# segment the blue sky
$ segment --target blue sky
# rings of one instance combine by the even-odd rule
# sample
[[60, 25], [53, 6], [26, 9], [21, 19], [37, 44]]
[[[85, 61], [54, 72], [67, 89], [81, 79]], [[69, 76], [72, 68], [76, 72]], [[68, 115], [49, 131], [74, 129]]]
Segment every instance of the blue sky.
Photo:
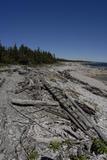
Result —
[[40, 47], [41, 49], [48, 50], [56, 54], [57, 57], [62, 57], [70, 59], [79, 59], [99, 61], [103, 61], [107, 62], [107, 0], [0, 0], [0, 38], [1, 42], [7, 46], [13, 45], [15, 42], [18, 46], [22, 43], [34, 49], [35, 48]]

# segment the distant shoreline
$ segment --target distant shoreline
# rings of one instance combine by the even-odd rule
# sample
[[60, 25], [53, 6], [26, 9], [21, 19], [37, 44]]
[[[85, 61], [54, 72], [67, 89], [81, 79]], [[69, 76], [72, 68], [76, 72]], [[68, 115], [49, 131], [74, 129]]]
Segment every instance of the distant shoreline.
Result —
[[84, 65], [88, 66], [87, 65], [93, 68], [93, 67], [99, 69], [99, 73], [94, 73], [96, 74], [92, 76], [92, 77], [105, 83], [106, 85], [107, 83], [107, 63], [103, 62], [105, 63], [101, 62], [89, 62]]

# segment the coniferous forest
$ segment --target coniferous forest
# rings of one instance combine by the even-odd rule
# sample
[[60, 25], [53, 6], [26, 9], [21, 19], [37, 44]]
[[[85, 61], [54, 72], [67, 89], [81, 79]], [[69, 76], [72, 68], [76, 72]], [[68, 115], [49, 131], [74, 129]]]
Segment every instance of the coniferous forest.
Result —
[[33, 65], [38, 64], [48, 64], [55, 63], [56, 61], [55, 54], [53, 54], [47, 51], [41, 50], [40, 48], [33, 50], [30, 48], [24, 45], [23, 44], [18, 47], [17, 47], [16, 43], [14, 46], [10, 47], [6, 47], [0, 43], [0, 63], [5, 64], [15, 64], [30, 65], [35, 64]]

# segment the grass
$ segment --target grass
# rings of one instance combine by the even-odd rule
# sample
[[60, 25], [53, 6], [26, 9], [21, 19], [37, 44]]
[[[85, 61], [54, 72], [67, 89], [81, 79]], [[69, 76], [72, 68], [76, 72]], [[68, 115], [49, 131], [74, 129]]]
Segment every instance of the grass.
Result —
[[39, 155], [37, 151], [33, 150], [32, 150], [29, 155], [28, 158], [28, 160], [37, 160], [39, 157]]
[[80, 155], [82, 156], [72, 156], [71, 155], [70, 160], [88, 160], [86, 156], [84, 155]]
[[55, 152], [59, 150], [60, 150], [61, 146], [62, 148], [62, 143], [61, 142], [57, 140], [54, 140], [50, 142], [49, 147], [49, 148], [53, 150], [53, 152]]
[[107, 155], [107, 144], [104, 143], [104, 141], [98, 138], [99, 139], [94, 139], [93, 142], [91, 149], [91, 152], [95, 152], [95, 154], [102, 154], [106, 153]]

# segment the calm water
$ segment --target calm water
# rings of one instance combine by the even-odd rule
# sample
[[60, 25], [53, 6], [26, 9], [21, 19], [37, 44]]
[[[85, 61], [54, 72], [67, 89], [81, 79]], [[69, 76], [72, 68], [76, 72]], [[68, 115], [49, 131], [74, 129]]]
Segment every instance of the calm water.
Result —
[[[99, 68], [99, 69], [102, 68], [105, 70], [107, 70], [107, 63], [99, 62], [89, 62], [84, 65], [90, 65], [88, 66]], [[97, 75], [93, 78], [99, 79], [97, 80], [105, 81], [107, 85], [107, 74], [99, 74], [101, 75]]]
[[107, 63], [99, 62], [86, 62], [85, 65], [88, 65], [92, 67], [102, 68], [107, 69]]
[[93, 78], [95, 78], [102, 81], [106, 81], [107, 83], [107, 75], [97, 75]]

